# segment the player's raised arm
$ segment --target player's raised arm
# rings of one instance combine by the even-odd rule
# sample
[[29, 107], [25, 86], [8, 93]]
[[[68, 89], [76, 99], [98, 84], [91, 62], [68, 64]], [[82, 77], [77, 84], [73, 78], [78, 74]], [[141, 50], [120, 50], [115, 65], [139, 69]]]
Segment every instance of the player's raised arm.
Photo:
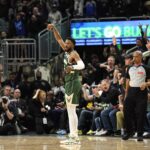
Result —
[[60, 34], [53, 24], [48, 24], [47, 27], [47, 29], [53, 32], [56, 40], [57, 40], [62, 49], [65, 50], [65, 44]]

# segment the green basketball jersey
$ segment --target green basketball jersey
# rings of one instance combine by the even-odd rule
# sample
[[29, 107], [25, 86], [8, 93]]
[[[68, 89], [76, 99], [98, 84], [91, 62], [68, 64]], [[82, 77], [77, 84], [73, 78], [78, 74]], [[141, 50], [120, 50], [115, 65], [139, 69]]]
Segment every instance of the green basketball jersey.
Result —
[[[65, 99], [67, 103], [78, 104], [79, 102], [81, 87], [81, 83], [79, 79], [79, 72], [78, 70], [74, 70], [69, 73], [66, 73], [65, 78]], [[69, 54], [66, 52], [64, 56], [64, 70], [67, 66], [72, 65], [74, 65], [70, 63], [68, 57], [69, 59]]]
[[[66, 74], [65, 77], [65, 82], [71, 81], [79, 78], [79, 71], [78, 70], [75, 70], [71, 71], [71, 72]], [[69, 61], [68, 57], [69, 59], [69, 55], [66, 51], [64, 55], [64, 70], [67, 66], [72, 65]]]

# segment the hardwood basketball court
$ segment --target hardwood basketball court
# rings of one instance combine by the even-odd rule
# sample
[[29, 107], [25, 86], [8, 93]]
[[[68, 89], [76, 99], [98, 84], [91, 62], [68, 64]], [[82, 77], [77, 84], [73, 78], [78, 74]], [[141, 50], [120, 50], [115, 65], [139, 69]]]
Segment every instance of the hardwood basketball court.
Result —
[[104, 137], [84, 136], [80, 136], [81, 144], [82, 145], [61, 145], [60, 146], [59, 141], [64, 139], [67, 137], [63, 136], [58, 136], [52, 135], [46, 136], [48, 135], [42, 136], [37, 136], [33, 135], [29, 136], [30, 135], [26, 135], [22, 136], [0, 136], [0, 150], [66, 150], [64, 149], [69, 150], [150, 150], [150, 139], [144, 139], [144, 141], [142, 142], [137, 142], [136, 139], [131, 139], [127, 141], [120, 140], [122, 139], [118, 137], [117, 138], [113, 137]]

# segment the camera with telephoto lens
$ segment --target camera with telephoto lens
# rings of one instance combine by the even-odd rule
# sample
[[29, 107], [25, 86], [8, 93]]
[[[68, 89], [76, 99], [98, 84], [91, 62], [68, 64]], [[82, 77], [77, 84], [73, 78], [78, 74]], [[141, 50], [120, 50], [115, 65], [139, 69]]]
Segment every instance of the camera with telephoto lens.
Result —
[[48, 112], [51, 108], [49, 107], [51, 106], [46, 105], [45, 108]]
[[2, 97], [2, 101], [5, 105], [8, 101], [8, 98], [4, 97]]

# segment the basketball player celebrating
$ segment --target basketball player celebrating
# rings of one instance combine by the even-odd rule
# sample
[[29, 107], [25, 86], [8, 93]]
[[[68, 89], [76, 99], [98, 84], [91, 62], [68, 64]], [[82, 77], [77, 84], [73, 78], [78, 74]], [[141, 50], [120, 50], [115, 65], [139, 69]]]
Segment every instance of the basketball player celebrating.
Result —
[[70, 132], [69, 139], [59, 142], [62, 144], [80, 144], [80, 142], [78, 136], [78, 129], [77, 131], [78, 123], [78, 118], [76, 112], [76, 107], [78, 104], [81, 88], [81, 83], [79, 79], [79, 70], [85, 69], [84, 68], [85, 66], [78, 53], [74, 50], [75, 44], [75, 40], [71, 38], [67, 38], [65, 42], [63, 40], [60, 35], [58, 31], [53, 24], [48, 24], [47, 29], [53, 32], [54, 35], [59, 44], [64, 51], [65, 52], [64, 57], [64, 61], [65, 79], [65, 97], [67, 108], [68, 115], [69, 119], [69, 126]]

